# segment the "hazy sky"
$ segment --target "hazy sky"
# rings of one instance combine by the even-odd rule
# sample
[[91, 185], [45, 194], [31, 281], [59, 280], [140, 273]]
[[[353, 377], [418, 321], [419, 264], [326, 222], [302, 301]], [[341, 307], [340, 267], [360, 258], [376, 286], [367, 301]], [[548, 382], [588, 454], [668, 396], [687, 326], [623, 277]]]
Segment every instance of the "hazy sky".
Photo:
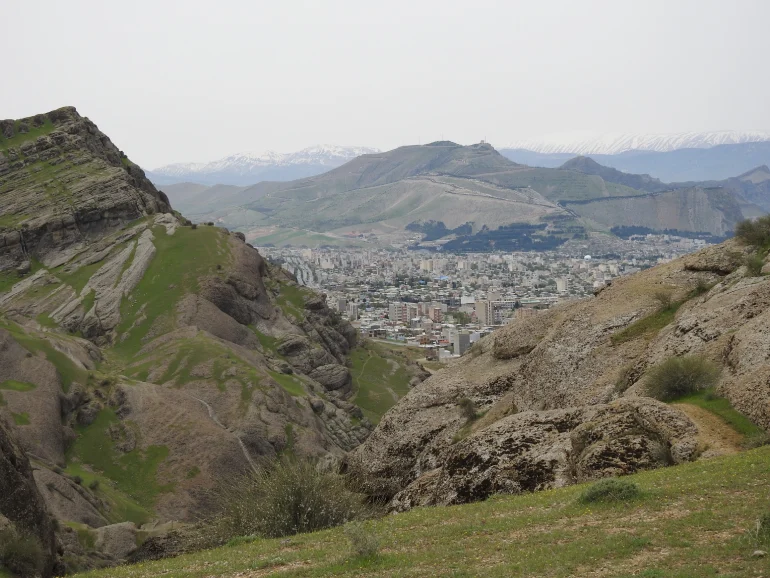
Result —
[[444, 138], [466, 144], [485, 139], [499, 147], [515, 139], [580, 130], [604, 132], [669, 132], [732, 129], [770, 129], [770, 77], [768, 73], [770, 0], [692, 1], [513, 1], [501, 2], [432, 0], [324, 1], [173, 1], [0, 0], [0, 53], [4, 54], [0, 77], [0, 118], [17, 118], [71, 104], [99, 125], [133, 160], [148, 169], [174, 161], [212, 160], [234, 152], [271, 149], [286, 153], [319, 143], [375, 146], [383, 149]]

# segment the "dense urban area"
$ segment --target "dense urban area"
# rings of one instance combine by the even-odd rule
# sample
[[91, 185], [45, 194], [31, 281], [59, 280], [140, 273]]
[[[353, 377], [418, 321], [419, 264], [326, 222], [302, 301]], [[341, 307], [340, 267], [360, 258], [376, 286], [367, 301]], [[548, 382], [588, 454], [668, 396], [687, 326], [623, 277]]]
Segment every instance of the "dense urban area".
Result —
[[632, 236], [626, 240], [603, 234], [593, 234], [587, 240], [573, 241], [549, 252], [492, 252], [455, 254], [405, 248], [292, 248], [258, 247], [269, 260], [280, 264], [303, 284], [324, 291], [330, 307], [351, 321], [365, 337], [426, 348], [426, 358], [444, 361], [463, 354], [482, 336], [518, 318], [531, 315], [562, 302], [590, 296], [617, 277], [634, 273], [706, 246], [705, 240], [653, 234]]

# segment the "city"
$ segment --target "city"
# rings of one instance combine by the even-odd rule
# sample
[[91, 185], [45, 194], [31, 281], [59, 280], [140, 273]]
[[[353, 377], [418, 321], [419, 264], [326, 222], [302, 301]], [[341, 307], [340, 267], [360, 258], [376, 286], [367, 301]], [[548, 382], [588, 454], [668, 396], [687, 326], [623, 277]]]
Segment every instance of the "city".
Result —
[[569, 242], [555, 251], [506, 253], [500, 252], [453, 254], [403, 248], [292, 248], [258, 247], [265, 256], [294, 275], [300, 283], [324, 291], [329, 307], [352, 322], [364, 337], [424, 348], [426, 360], [446, 361], [464, 354], [479, 338], [516, 319], [535, 314], [559, 303], [591, 296], [617, 277], [634, 273], [704, 247], [706, 241], [667, 235], [635, 235], [626, 240], [603, 234], [592, 234], [585, 240]]

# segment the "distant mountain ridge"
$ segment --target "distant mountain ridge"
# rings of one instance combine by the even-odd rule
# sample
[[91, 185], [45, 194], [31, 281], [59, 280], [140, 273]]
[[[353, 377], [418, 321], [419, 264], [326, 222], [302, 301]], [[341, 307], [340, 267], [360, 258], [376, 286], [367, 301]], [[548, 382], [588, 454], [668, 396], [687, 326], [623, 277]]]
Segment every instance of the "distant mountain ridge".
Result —
[[565, 153], [581, 155], [596, 154], [616, 154], [628, 151], [644, 151], [665, 152], [688, 148], [710, 148], [720, 145], [770, 141], [770, 131], [730, 131], [688, 132], [668, 134], [598, 134], [588, 133], [553, 135], [535, 139], [524, 139], [515, 141], [503, 148], [522, 149], [538, 153]]
[[258, 153], [245, 152], [233, 154], [218, 160], [209, 162], [173, 163], [146, 173], [154, 183], [164, 185], [185, 182], [190, 182], [209, 185], [215, 184], [248, 185], [264, 180], [286, 181], [316, 175], [341, 165], [359, 155], [380, 152], [374, 148], [354, 146], [317, 145], [291, 153], [280, 153], [273, 151]]
[[[770, 141], [724, 144], [708, 148], [688, 148], [662, 152], [636, 150], [615, 154], [584, 154], [602, 165], [616, 169], [626, 173], [641, 174], [648, 174], [665, 182], [674, 182], [724, 180], [746, 172], [762, 165], [770, 165]], [[569, 153], [542, 153], [521, 149], [500, 149], [501, 154], [515, 162], [535, 167], [556, 168], [577, 155]]]

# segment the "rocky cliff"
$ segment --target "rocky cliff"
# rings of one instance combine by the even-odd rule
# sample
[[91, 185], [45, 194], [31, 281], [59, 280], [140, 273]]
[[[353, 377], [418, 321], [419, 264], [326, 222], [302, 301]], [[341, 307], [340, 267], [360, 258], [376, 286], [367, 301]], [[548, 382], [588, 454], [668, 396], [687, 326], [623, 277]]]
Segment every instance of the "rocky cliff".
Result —
[[[723, 368], [717, 391], [761, 428], [770, 429], [770, 361], [766, 328], [769, 320], [770, 278], [749, 276], [743, 263], [748, 249], [733, 241], [614, 282], [593, 298], [556, 307], [534, 317], [516, 321], [479, 342], [465, 357], [417, 386], [386, 414], [371, 436], [351, 454], [350, 463], [371, 485], [371, 491], [389, 500], [392, 509], [401, 510], [417, 505], [450, 504], [478, 500], [497, 492], [514, 493], [561, 486], [608, 475], [616, 475], [691, 460], [710, 449], [699, 424], [692, 421], [681, 407], [646, 398], [648, 370], [668, 357], [695, 354], [706, 357]], [[660, 294], [672, 302], [665, 314], [660, 314]], [[477, 414], [477, 419], [468, 416], [469, 405]]]
[[[266, 262], [242, 235], [212, 226], [195, 226], [172, 212], [164, 195], [89, 121], [68, 108], [44, 115], [0, 124], [0, 218], [6, 241], [0, 248], [0, 413], [13, 423], [14, 436], [32, 463], [32, 474], [48, 510], [63, 523], [59, 536], [71, 568], [111, 563], [131, 557], [137, 545], [137, 527], [145, 524], [144, 535], [167, 521], [192, 521], [208, 510], [210, 493], [218, 483], [286, 452], [334, 463], [366, 438], [374, 426], [352, 401], [356, 392], [348, 365], [357, 337], [352, 326], [327, 308], [325, 297], [298, 285], [287, 272]], [[405, 362], [406, 380], [423, 375], [418, 365]]]
[[56, 546], [53, 523], [37, 488], [29, 461], [0, 416], [0, 531], [12, 526], [15, 531], [38, 540], [41, 545], [44, 559], [39, 562], [43, 577], [51, 576], [56, 558]]
[[25, 119], [0, 121], [0, 257], [0, 271], [37, 259], [50, 266], [55, 266], [67, 260], [72, 250], [143, 215], [169, 211], [168, 199], [153, 186], [138, 166], [134, 164], [88, 119], [80, 116], [74, 108], [67, 107]]

